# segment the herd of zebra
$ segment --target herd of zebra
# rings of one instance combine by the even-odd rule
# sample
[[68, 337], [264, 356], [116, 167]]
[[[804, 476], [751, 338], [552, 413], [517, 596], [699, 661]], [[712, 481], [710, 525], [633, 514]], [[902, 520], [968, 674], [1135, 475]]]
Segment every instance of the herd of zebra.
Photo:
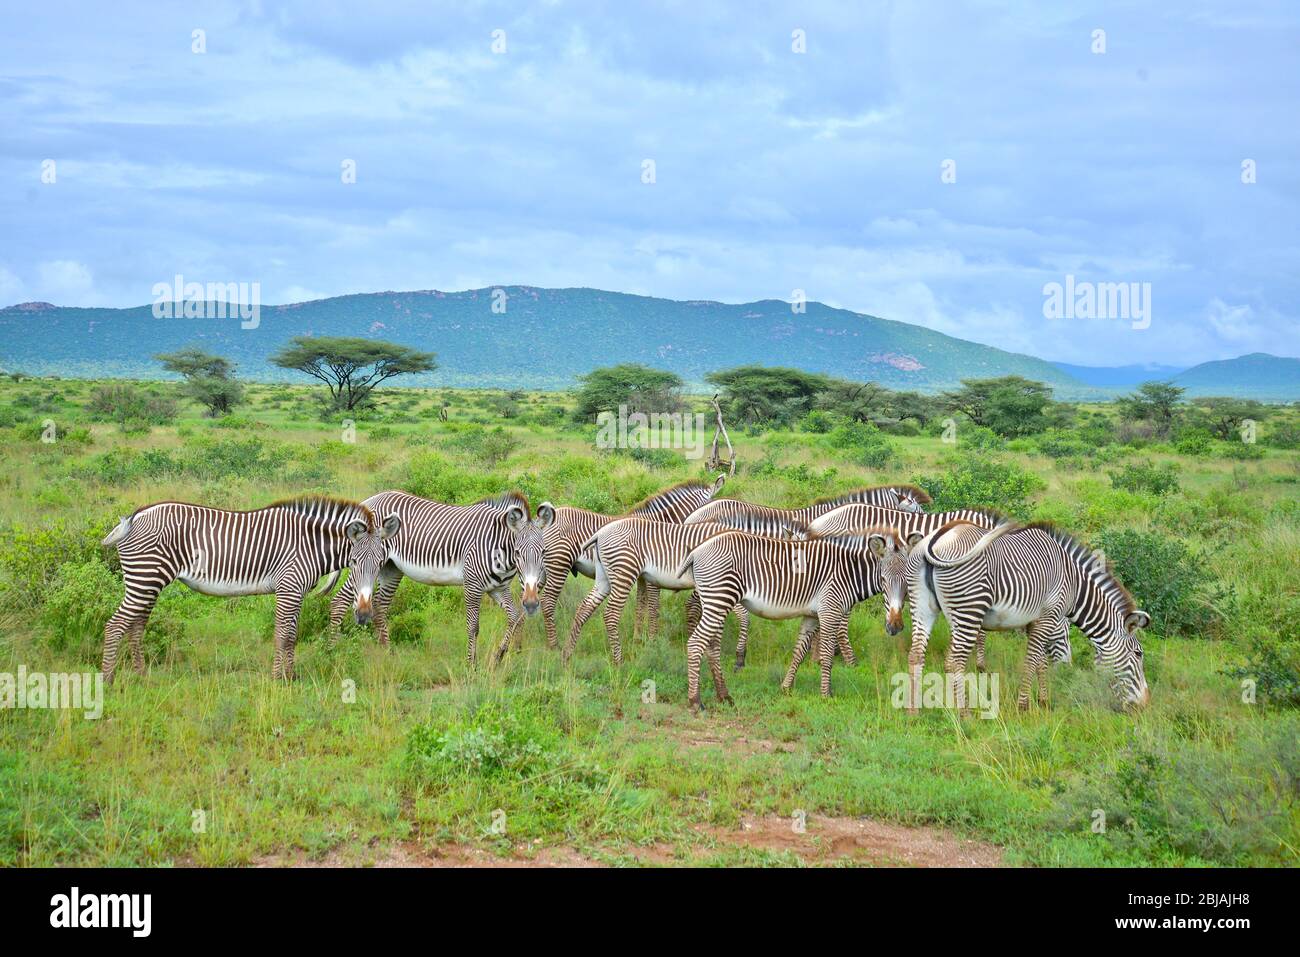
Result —
[[[1070, 660], [1069, 628], [1072, 622], [1089, 638], [1120, 706], [1143, 705], [1149, 700], [1137, 630], [1150, 623], [1103, 559], [1070, 536], [1041, 523], [1019, 524], [988, 510], [924, 511], [930, 496], [911, 485], [873, 486], [790, 510], [716, 498], [726, 479], [684, 482], [650, 497], [621, 517], [544, 502], [533, 513], [525, 496], [513, 491], [469, 505], [444, 504], [399, 491], [385, 491], [361, 502], [318, 496], [294, 498], [251, 511], [230, 511], [177, 502], [149, 504], [123, 519], [102, 542], [118, 549], [126, 594], [105, 628], [102, 676], [111, 683], [122, 638], [129, 635], [134, 668], [143, 673], [141, 634], [161, 590], [176, 579], [208, 595], [275, 594], [274, 678], [292, 679], [299, 613], [308, 593], [333, 591], [344, 569], [349, 575], [330, 600], [331, 632], [351, 608], [359, 624], [373, 623], [380, 644], [389, 645], [387, 611], [401, 579], [463, 588], [469, 664], [476, 663], [480, 607], [485, 593], [505, 611], [509, 626], [493, 657], [498, 662], [521, 637], [524, 617], [541, 611], [549, 647], [559, 648], [555, 607], [570, 574], [594, 579], [594, 587], [579, 606], [561, 654], [568, 663], [584, 625], [601, 605], [610, 656], [622, 664], [619, 622], [633, 587], [637, 586], [634, 631], [657, 632], [660, 590], [688, 590], [686, 647], [689, 707], [700, 709], [700, 664], [707, 657], [718, 700], [730, 701], [721, 666], [721, 637], [726, 616], [734, 611], [740, 624], [735, 669], [744, 666], [750, 615], [803, 620], [782, 689], [790, 689], [801, 662], [816, 645], [823, 694], [830, 694], [833, 659], [856, 664], [847, 625], [855, 604], [882, 593], [888, 634], [900, 632], [905, 601], [912, 617], [909, 710], [915, 710], [928, 636], [940, 612], [948, 619], [952, 636], [945, 665], [960, 707], [970, 652], [984, 671], [984, 631], [1024, 629], [1029, 639], [1017, 704], [1026, 709], [1036, 678], [1040, 703], [1047, 703], [1047, 663]], [[520, 580], [522, 612], [510, 592], [515, 577]]]

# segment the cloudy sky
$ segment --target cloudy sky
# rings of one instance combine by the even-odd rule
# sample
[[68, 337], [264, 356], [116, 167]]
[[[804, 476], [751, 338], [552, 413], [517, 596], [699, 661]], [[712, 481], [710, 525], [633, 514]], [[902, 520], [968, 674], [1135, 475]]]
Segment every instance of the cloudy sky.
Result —
[[[1188, 363], [1258, 351], [1300, 356], [1300, 7], [1293, 3], [1067, 4], [980, 2], [815, 3], [500, 3], [273, 2], [65, 4], [45, 1], [6, 13], [0, 54], [0, 305], [30, 300], [109, 307], [147, 304], [158, 281], [259, 282], [265, 304], [356, 292], [498, 285], [587, 286], [683, 299], [809, 298], [1056, 360], [1093, 364]], [[1044, 284], [1075, 281], [1150, 283], [1152, 322], [1044, 318]], [[1244, 161], [1252, 160], [1255, 182], [1243, 183]]]

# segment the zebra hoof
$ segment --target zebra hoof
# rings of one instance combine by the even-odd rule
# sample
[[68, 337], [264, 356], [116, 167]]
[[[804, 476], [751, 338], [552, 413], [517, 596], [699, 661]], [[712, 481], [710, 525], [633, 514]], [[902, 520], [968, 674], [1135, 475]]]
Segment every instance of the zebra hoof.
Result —
[[734, 665], [733, 672], [739, 672], [744, 669], [746, 663], [742, 660], [737, 660]]
[[718, 697], [718, 703], [721, 705], [725, 705], [735, 707], [735, 702], [731, 695], [728, 693]]
[[688, 709], [691, 714], [702, 714], [704, 710], [701, 700], [697, 697], [688, 699]]

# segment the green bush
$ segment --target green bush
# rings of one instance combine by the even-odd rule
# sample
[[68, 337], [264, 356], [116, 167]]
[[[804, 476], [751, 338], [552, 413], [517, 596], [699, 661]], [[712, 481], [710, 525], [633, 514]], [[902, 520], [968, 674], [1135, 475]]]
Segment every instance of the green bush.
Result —
[[27, 610], [40, 607], [58, 575], [60, 567], [66, 563], [88, 561], [98, 554], [100, 540], [107, 532], [110, 523], [104, 522], [102, 528], [86, 524], [69, 524], [61, 519], [48, 525], [34, 528], [15, 526], [0, 535], [0, 593], [7, 608]]
[[1205, 428], [1191, 428], [1181, 431], [1175, 443], [1175, 448], [1181, 454], [1200, 456], [1208, 454], [1213, 448], [1215, 443], [1212, 435]]
[[123, 582], [104, 561], [97, 557], [86, 561], [71, 561], [56, 567], [40, 611], [40, 623], [53, 649], [60, 651], [70, 651], [80, 658], [93, 657], [101, 647], [104, 626], [118, 606], [123, 594]]
[[435, 453], [423, 453], [414, 457], [409, 464], [405, 479], [400, 482], [401, 488], [413, 494], [438, 501], [457, 504], [468, 504], [502, 492], [509, 488], [508, 480], [493, 473], [462, 469], [444, 457]]
[[935, 512], [974, 507], [992, 508], [1015, 516], [1024, 516], [1030, 512], [1030, 496], [1045, 488], [1044, 482], [1014, 462], [1002, 461], [977, 453], [966, 453], [947, 460], [948, 469], [940, 474], [915, 478], [914, 482], [930, 494], [933, 502], [927, 510]]
[[1108, 472], [1113, 488], [1136, 492], [1143, 492], [1159, 496], [1168, 494], [1180, 489], [1176, 467], [1172, 464], [1158, 466], [1145, 462], [1140, 463], [1127, 463], [1117, 472]]
[[836, 416], [826, 410], [814, 409], [806, 414], [799, 423], [802, 431], [814, 434], [826, 434], [835, 426]]
[[824, 440], [828, 447], [843, 452], [850, 461], [868, 468], [879, 469], [884, 467], [896, 458], [896, 451], [892, 443], [872, 424], [860, 422], [852, 422], [836, 427], [827, 434]]
[[1156, 533], [1126, 528], [1111, 528], [1096, 536], [1096, 544], [1107, 556], [1120, 580], [1128, 589], [1140, 607], [1151, 615], [1150, 631], [1161, 636], [1201, 637], [1219, 632], [1225, 620], [1224, 610], [1232, 601], [1231, 590], [1219, 584], [1209, 570], [1203, 556], [1195, 553], [1180, 540]]

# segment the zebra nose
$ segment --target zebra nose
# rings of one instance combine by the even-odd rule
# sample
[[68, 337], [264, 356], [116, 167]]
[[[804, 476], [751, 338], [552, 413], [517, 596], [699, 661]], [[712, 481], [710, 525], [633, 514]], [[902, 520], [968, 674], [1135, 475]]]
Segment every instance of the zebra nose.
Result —
[[522, 603], [525, 611], [530, 615], [536, 613], [541, 603], [537, 600], [529, 600], [525, 599]]

